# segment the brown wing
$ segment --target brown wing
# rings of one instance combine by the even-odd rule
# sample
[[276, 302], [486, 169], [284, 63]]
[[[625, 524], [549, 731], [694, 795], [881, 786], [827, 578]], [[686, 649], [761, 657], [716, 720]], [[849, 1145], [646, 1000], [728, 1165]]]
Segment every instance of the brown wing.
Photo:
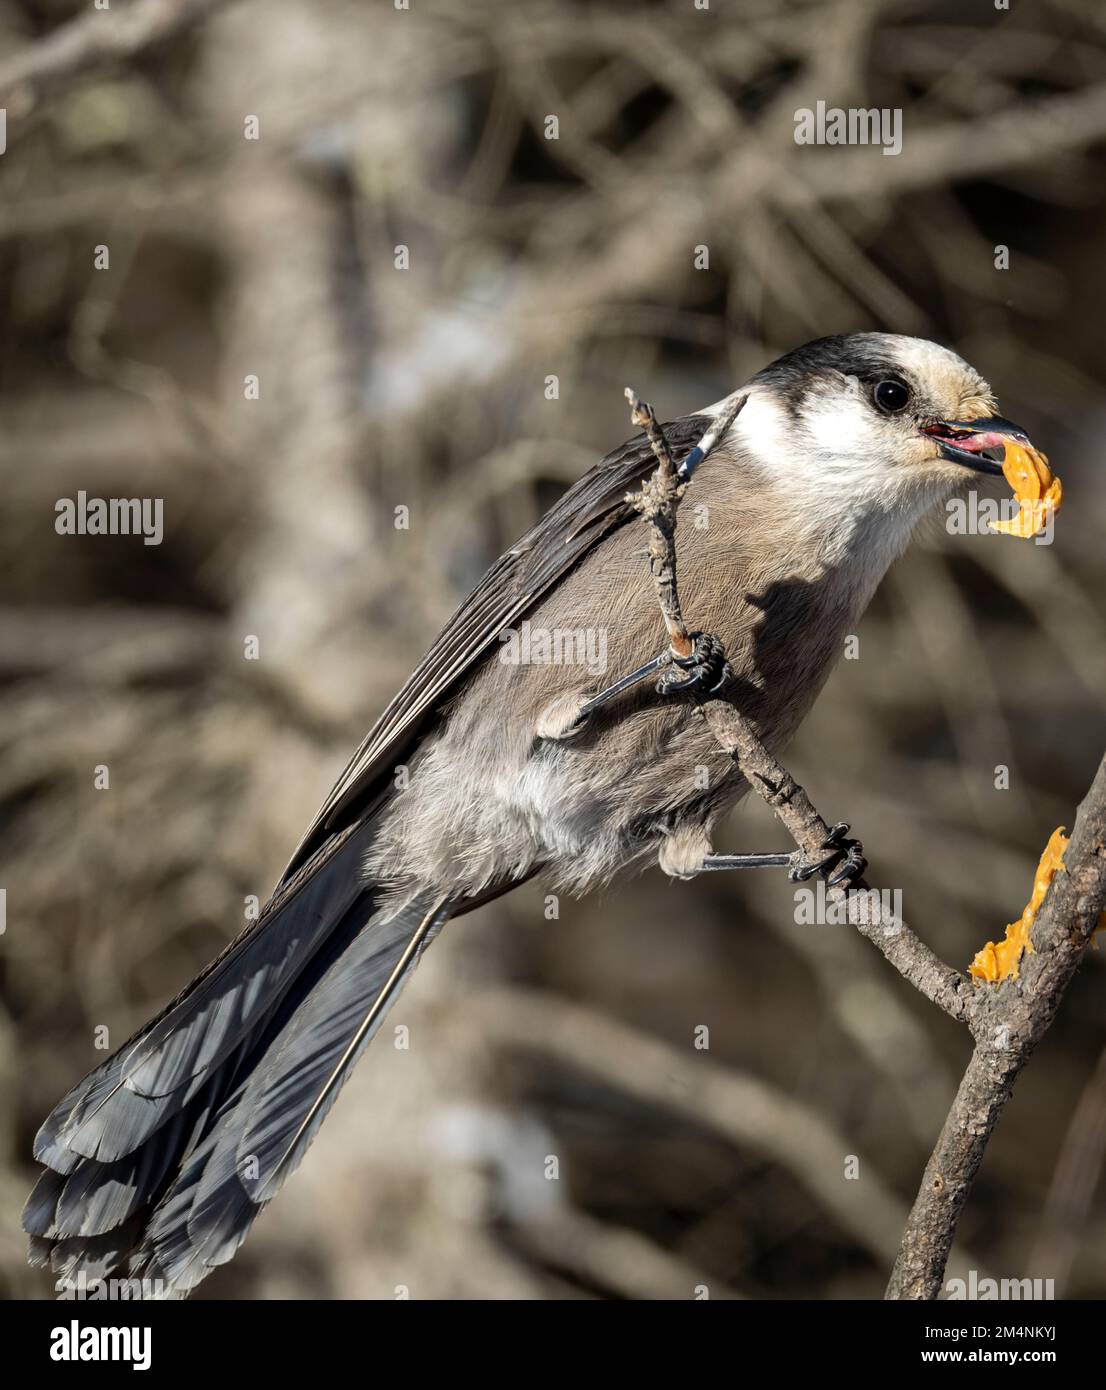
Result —
[[[501, 631], [519, 619], [604, 537], [634, 514], [624, 497], [657, 466], [645, 435], [638, 435], [611, 453], [573, 485], [529, 532], [490, 568], [450, 620], [354, 754], [298, 847], [282, 878], [283, 883], [330, 837], [348, 825], [378, 792], [380, 778], [391, 770], [432, 713], [470, 671]], [[690, 415], [664, 425], [664, 431], [677, 460], [687, 455], [713, 422], [710, 415]]]

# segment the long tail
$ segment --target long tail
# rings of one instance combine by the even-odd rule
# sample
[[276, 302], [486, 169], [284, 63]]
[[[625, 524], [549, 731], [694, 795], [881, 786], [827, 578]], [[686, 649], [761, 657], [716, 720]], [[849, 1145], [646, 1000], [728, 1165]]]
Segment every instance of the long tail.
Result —
[[121, 1276], [152, 1280], [165, 1296], [182, 1296], [236, 1252], [258, 1213], [298, 1165], [342, 1085], [428, 944], [451, 913], [447, 900], [426, 891], [391, 907], [378, 905], [360, 870], [373, 827], [363, 824], [326, 850], [279, 892], [257, 923], [245, 932], [165, 1011], [74, 1088], [51, 1113], [36, 1138], [35, 1155], [46, 1167], [23, 1212], [33, 1263], [48, 1264], [63, 1278]]

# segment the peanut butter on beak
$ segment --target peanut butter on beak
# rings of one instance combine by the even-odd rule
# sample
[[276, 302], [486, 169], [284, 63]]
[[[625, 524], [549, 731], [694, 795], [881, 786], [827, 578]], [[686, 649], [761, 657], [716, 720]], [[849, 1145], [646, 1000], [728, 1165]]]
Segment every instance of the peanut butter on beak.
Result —
[[1045, 529], [1052, 517], [1059, 509], [1062, 499], [1062, 483], [1052, 473], [1046, 456], [1032, 447], [1010, 439], [1005, 442], [1003, 473], [1013, 490], [1019, 505], [1019, 514], [1010, 520], [989, 522], [990, 527], [997, 532], [1022, 538], [1032, 538]]

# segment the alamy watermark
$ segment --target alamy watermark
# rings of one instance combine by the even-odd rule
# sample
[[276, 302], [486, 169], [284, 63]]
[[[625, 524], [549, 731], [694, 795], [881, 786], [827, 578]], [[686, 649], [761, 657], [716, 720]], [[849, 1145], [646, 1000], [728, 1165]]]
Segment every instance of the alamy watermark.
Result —
[[814, 109], [800, 107], [795, 113], [795, 144], [842, 145], [880, 145], [885, 156], [900, 154], [902, 147], [902, 108], [846, 108], [828, 107], [824, 101], [818, 101]]
[[152, 1363], [152, 1331], [150, 1327], [118, 1327], [95, 1325], [84, 1326], [74, 1318], [67, 1326], [55, 1326], [50, 1333], [50, 1360], [60, 1362], [129, 1362], [134, 1371], [147, 1371]]
[[797, 888], [794, 894], [795, 907], [794, 920], [797, 925], [879, 925], [889, 934], [901, 930], [902, 918], [902, 893], [900, 889], [863, 889], [842, 894], [830, 893], [825, 882], [820, 879], [816, 884]]
[[1002, 534], [993, 529], [993, 523], [1016, 521], [1024, 511], [1030, 511], [1036, 529], [1031, 538], [1038, 545], [1050, 545], [1054, 537], [1056, 508], [1040, 500], [1027, 500], [1023, 503], [1012, 497], [998, 499], [985, 497], [974, 491], [964, 496], [951, 498], [946, 503], [946, 532], [951, 535], [997, 535]]
[[945, 1281], [944, 1290], [949, 1300], [998, 1301], [1051, 1301], [1055, 1299], [1055, 1280], [1051, 1278], [1007, 1278], [981, 1277], [975, 1269], [968, 1271], [968, 1278], [951, 1278]]
[[163, 520], [164, 498], [90, 498], [84, 490], [79, 490], [75, 498], [62, 498], [55, 503], [55, 530], [60, 535], [142, 535], [144, 545], [160, 545], [164, 532]]
[[498, 657], [504, 665], [559, 665], [584, 667], [590, 675], [603, 675], [607, 669], [607, 630], [602, 628], [545, 628], [533, 625], [526, 619], [518, 629], [505, 629], [499, 633], [499, 641], [503, 645]]
[[119, 1278], [90, 1277], [83, 1271], [78, 1271], [72, 1276], [59, 1278], [54, 1285], [58, 1301], [146, 1301], [163, 1299], [169, 1294], [168, 1286], [164, 1280], [133, 1277]]

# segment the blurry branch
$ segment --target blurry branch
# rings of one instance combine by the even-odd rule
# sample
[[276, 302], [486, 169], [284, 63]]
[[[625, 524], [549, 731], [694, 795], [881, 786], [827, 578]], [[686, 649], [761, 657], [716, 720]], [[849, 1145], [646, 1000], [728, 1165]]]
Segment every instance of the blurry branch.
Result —
[[1085, 1232], [1106, 1154], [1106, 1053], [1105, 1049], [1078, 1102], [1062, 1144], [1046, 1202], [1041, 1231], [1028, 1268], [1048, 1270], [1054, 1278], [1057, 1296], [1064, 1297], [1082, 1238]]
[[[908, 996], [886, 987], [882, 961], [859, 936], [854, 939], [840, 932], [824, 932], [798, 926], [756, 899], [749, 904], [766, 931], [773, 932], [783, 947], [800, 958], [815, 980], [821, 1006], [870, 1067], [892, 1088], [912, 1137], [928, 1151], [947, 1111], [949, 1096], [956, 1086], [953, 1073]], [[886, 847], [881, 843], [881, 859]]]
[[0, 66], [0, 101], [20, 95], [27, 89], [27, 107], [45, 89], [101, 65], [132, 57], [201, 20], [227, 0], [139, 0], [126, 9], [92, 9], [21, 50]]
[[[1106, 756], [1078, 812], [1062, 870], [1054, 877], [1033, 926], [1033, 942], [1016, 975], [1001, 986], [978, 987], [938, 958], [901, 920], [884, 913], [879, 899], [862, 878], [829, 893], [846, 902], [849, 919], [922, 994], [969, 1027], [976, 1046], [928, 1164], [896, 1258], [886, 1296], [892, 1299], [935, 1299], [940, 1291], [960, 1214], [1016, 1078], [1055, 1016], [1059, 1003], [1088, 946], [1106, 902]], [[701, 700], [699, 708], [722, 748], [733, 758], [745, 779], [773, 809], [805, 855], [815, 862], [827, 843], [829, 828], [802, 787], [766, 749], [751, 722], [726, 698]], [[687, 632], [676, 595], [675, 517], [685, 490], [654, 412], [628, 391], [634, 422], [645, 427], [659, 464], [635, 501], [650, 530], [650, 566], [674, 654], [682, 655], [676, 639]], [[725, 431], [714, 428], [695, 452], [705, 458]]]
[[466, 1002], [461, 1026], [476, 1024], [487, 1041], [552, 1057], [573, 1071], [598, 1079], [624, 1095], [708, 1129], [732, 1143], [770, 1158], [791, 1174], [863, 1248], [882, 1261], [892, 1260], [907, 1211], [868, 1159], [861, 1157], [862, 1182], [842, 1181], [843, 1158], [853, 1150], [853, 1144], [810, 1109], [757, 1078], [712, 1061], [706, 1054], [675, 1046], [584, 1008], [536, 991], [511, 988], [484, 992]]
[[1068, 662], [1071, 671], [1094, 700], [1099, 701], [1106, 686], [1106, 625], [1094, 599], [1078, 576], [1055, 556], [1048, 547], [1040, 547], [1031, 572], [1018, 562], [1010, 546], [980, 546], [977, 562], [1034, 615], [1040, 628]]
[[[266, 659], [267, 674], [307, 717], [340, 726], [358, 717], [373, 655], [360, 618], [364, 595], [381, 565], [377, 507], [367, 501], [357, 475], [361, 445], [354, 351], [333, 274], [345, 229], [326, 190], [294, 168], [271, 165], [251, 175], [249, 197], [228, 186], [218, 205], [230, 285], [227, 297], [225, 361], [249, 363], [266, 394], [264, 412], [243, 409], [241, 377], [230, 368], [224, 373], [223, 417], [232, 448], [242, 457], [265, 458], [265, 467], [254, 477], [251, 510], [262, 523], [251, 527], [237, 559], [235, 620], [243, 632], [281, 631], [280, 641]], [[274, 91], [291, 81], [281, 48], [269, 44], [253, 55], [254, 66], [269, 73]], [[326, 558], [327, 602], [320, 605], [313, 597], [322, 556]], [[228, 115], [239, 94], [231, 81], [218, 88]]]
[[743, 1295], [635, 1230], [596, 1219], [580, 1211], [559, 1209], [555, 1215], [536, 1218], [517, 1227], [517, 1234], [529, 1252], [542, 1261], [563, 1269], [578, 1279], [634, 1300], [666, 1300], [691, 1299], [699, 1286], [708, 1288], [712, 1300], [737, 1300]]
[[0, 605], [0, 680], [47, 675], [76, 687], [81, 681], [94, 680], [100, 688], [124, 687], [138, 680], [164, 679], [170, 675], [199, 677], [209, 666], [225, 641], [217, 618], [184, 608], [161, 607], [152, 615], [149, 606], [118, 604], [68, 607], [39, 605], [30, 611], [16, 605]]
[[[706, 230], [714, 238], [762, 221], [772, 239], [784, 222], [820, 296], [834, 297], [821, 319], [846, 317], [850, 297], [897, 326], [924, 332], [927, 317], [866, 253], [864, 238], [840, 223], [842, 204], [870, 220], [897, 197], [969, 177], [1005, 177], [1026, 169], [1050, 168], [1106, 135], [1106, 83], [1031, 101], [1014, 99], [994, 113], [907, 127], [902, 152], [893, 159], [871, 159], [871, 150], [841, 148], [830, 158], [809, 158], [790, 139], [798, 83], [784, 84], [761, 121], [746, 121], [720, 84], [720, 54], [686, 57], [666, 29], [643, 17], [635, 24], [634, 63], [626, 79], [644, 74], [672, 97], [671, 130], [660, 150], [650, 142], [648, 160], [634, 148], [620, 158], [632, 175], [608, 179], [558, 203], [537, 197], [496, 207], [493, 241], [508, 220], [549, 254], [532, 258], [535, 267], [513, 278], [488, 330], [497, 347], [474, 367], [481, 379], [498, 375], [538, 351], [544, 359], [581, 335], [582, 323], [609, 322], [610, 305], [647, 299]], [[134, 173], [126, 180], [41, 195], [30, 189], [0, 215], [3, 233], [73, 224], [109, 207], [158, 217], [187, 203], [198, 220], [225, 183], [240, 197], [242, 170], [229, 158], [226, 121], [213, 123], [206, 165], [190, 174]], [[584, 46], [625, 64], [624, 26], [581, 9], [566, 26], [563, 15], [551, 14], [548, 26], [506, 20], [494, 44], [425, 44], [411, 57], [414, 81], [452, 82], [490, 67], [505, 47], [512, 60], [533, 49], [547, 68], [566, 48]], [[45, 55], [59, 48], [69, 64], [73, 47], [86, 63], [126, 47], [124, 35], [153, 28], [205, 15], [213, 1], [139, 0], [125, 21], [97, 11], [23, 50], [0, 68], [0, 88], [71, 70]], [[269, 128], [264, 147], [251, 152], [251, 166], [296, 160], [303, 129], [342, 123], [376, 90], [372, 77], [339, 80]], [[452, 238], [462, 217], [474, 235], [487, 225], [487, 213], [441, 191], [445, 180], [428, 180], [429, 189], [404, 184], [400, 212], [413, 200], [426, 220]], [[837, 90], [832, 67], [849, 61], [836, 18], [832, 44], [814, 32], [802, 40], [782, 32], [788, 51], [803, 59], [801, 83], [813, 90]], [[567, 124], [557, 152], [570, 158], [576, 131], [601, 148], [603, 110]], [[698, 168], [710, 168], [710, 216], [705, 230]], [[971, 258], [944, 247], [939, 264], [952, 275]], [[840, 23], [861, 27], [860, 44], [870, 19], [843, 6]], [[446, 362], [439, 373], [443, 387], [473, 363]], [[519, 118], [524, 92], [501, 114], [508, 127]], [[666, 78], [657, 55], [666, 52], [682, 61]], [[777, 275], [778, 256], [760, 269]], [[61, 35], [87, 35], [78, 45]], [[743, 33], [740, 52], [755, 40]]]
[[[974, 751], [986, 767], [1001, 764], [1012, 769], [1010, 799], [1004, 809], [1023, 824], [1031, 822], [1033, 804], [1024, 778], [1020, 776], [1018, 742], [1005, 714], [998, 685], [971, 611], [961, 604], [948, 568], [924, 550], [914, 558], [921, 581], [915, 586], [904, 584], [894, 567], [888, 577], [912, 631], [916, 634], [925, 657], [925, 664], [959, 758], [964, 806], [970, 809], [980, 830], [994, 829], [993, 808], [986, 803], [984, 785], [970, 774]], [[1002, 865], [990, 863], [990, 890], [1001, 886]], [[954, 653], [968, 653], [973, 664], [967, 670]], [[965, 684], [974, 692], [970, 706], [961, 698]]]

